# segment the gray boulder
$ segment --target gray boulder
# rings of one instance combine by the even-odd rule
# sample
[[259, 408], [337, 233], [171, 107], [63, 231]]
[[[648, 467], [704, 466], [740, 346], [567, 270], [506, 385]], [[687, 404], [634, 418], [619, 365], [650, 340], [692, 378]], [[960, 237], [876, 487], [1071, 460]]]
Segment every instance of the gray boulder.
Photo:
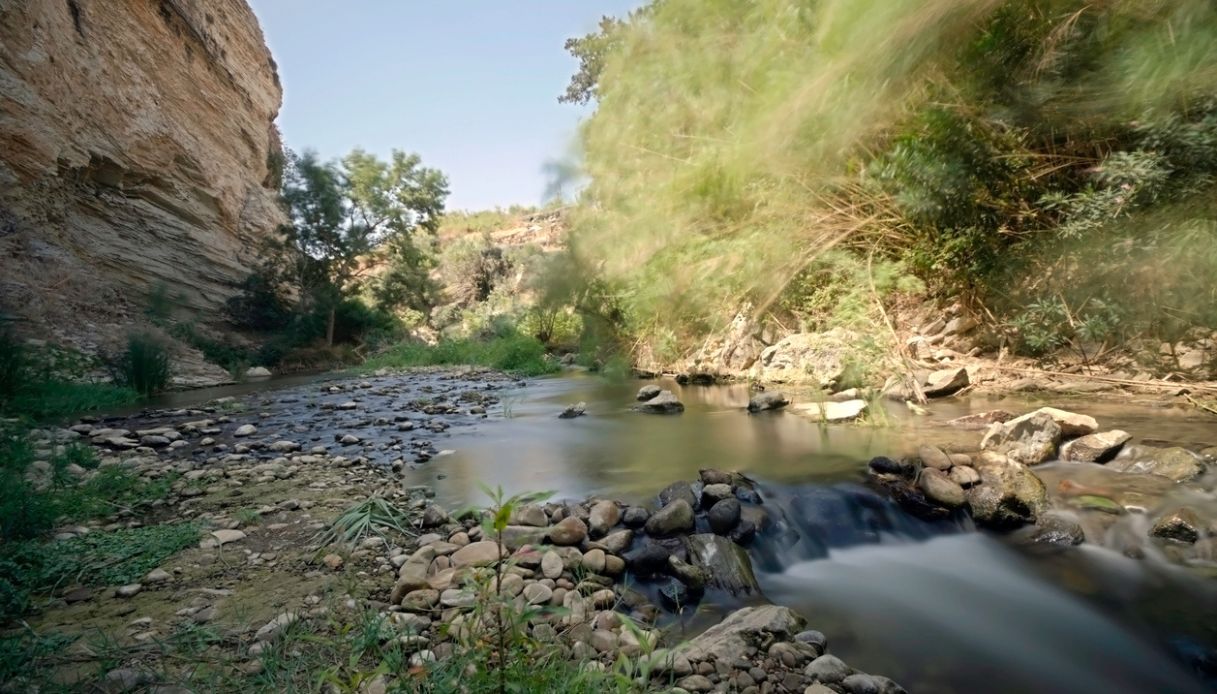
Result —
[[731, 497], [716, 501], [707, 513], [707, 519], [712, 530], [717, 534], [726, 535], [739, 523], [741, 516], [741, 504], [737, 499]]
[[565, 408], [557, 417], [561, 419], [573, 419], [584, 415], [586, 411], [586, 403], [580, 402]]
[[663, 390], [657, 395], [634, 407], [633, 409], [640, 412], [652, 414], [678, 414], [684, 411], [684, 405], [678, 400], [674, 394], [667, 390]]
[[1178, 482], [1191, 480], [1203, 474], [1205, 466], [1199, 457], [1184, 448], [1173, 447], [1164, 449], [1150, 448], [1143, 448], [1137, 451], [1137, 455], [1120, 458], [1106, 465], [1110, 469], [1132, 473], [1147, 473], [1167, 478]]
[[1090, 434], [1069, 442], [1064, 445], [1061, 450], [1061, 459], [1070, 462], [1106, 463], [1116, 456], [1124, 446], [1132, 438], [1130, 433], [1120, 430], [1112, 430], [1105, 432]]
[[970, 384], [970, 379], [966, 369], [961, 367], [934, 371], [928, 375], [923, 386], [923, 392], [928, 397], [944, 397], [957, 392]]
[[659, 395], [663, 390], [657, 385], [644, 385], [638, 392], [636, 398], [637, 401], [642, 402], [648, 401]]
[[922, 471], [917, 484], [929, 499], [949, 508], [955, 508], [963, 505], [966, 499], [964, 489], [953, 481], [944, 473], [937, 469], [926, 467]]
[[1027, 416], [1020, 417], [1003, 424], [993, 424], [981, 442], [981, 449], [999, 452], [1015, 462], [1027, 465], [1038, 465], [1054, 458], [1063, 435], [1062, 429], [1050, 414], [1039, 411]]
[[979, 524], [1000, 529], [1012, 528], [1033, 522], [1047, 509], [1047, 495], [1043, 482], [1025, 466], [1002, 455], [989, 452], [981, 453], [975, 464], [982, 483], [967, 490], [966, 495], [973, 517]]
[[758, 393], [751, 398], [747, 407], [749, 412], [756, 412], [781, 409], [791, 402], [782, 392], [769, 391]]
[[805, 626], [803, 618], [789, 608], [773, 605], [740, 608], [689, 642], [683, 654], [691, 661], [719, 661], [730, 663], [749, 657], [751, 649], [763, 649], [775, 640], [789, 640]]
[[645, 525], [646, 532], [653, 537], [666, 537], [692, 531], [694, 527], [694, 512], [692, 506], [682, 497], [671, 502], [655, 513], [650, 516]]
[[708, 576], [707, 584], [727, 591], [734, 595], [744, 595], [759, 594], [760, 590], [747, 553], [743, 548], [730, 540], [717, 535], [703, 533], [688, 536], [685, 540], [685, 545], [688, 551], [689, 563], [701, 570]]

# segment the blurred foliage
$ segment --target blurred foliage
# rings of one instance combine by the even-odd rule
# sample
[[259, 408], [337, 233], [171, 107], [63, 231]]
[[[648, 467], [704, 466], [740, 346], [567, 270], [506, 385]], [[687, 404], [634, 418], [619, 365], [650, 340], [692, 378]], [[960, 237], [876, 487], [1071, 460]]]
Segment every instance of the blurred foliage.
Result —
[[605, 21], [599, 32], [567, 45], [582, 65], [563, 101], [598, 101], [580, 133], [588, 184], [575, 213], [571, 248], [588, 284], [614, 312], [613, 330], [659, 352], [684, 354], [750, 302], [757, 313], [818, 328], [876, 319], [878, 303], [914, 289], [913, 276], [932, 294], [988, 308], [1015, 347], [1032, 354], [1089, 343], [1180, 338], [1194, 328], [1214, 329], [1214, 174], [1216, 167], [1217, 6], [1206, 0], [1118, 0], [1097, 4], [1074, 0], [819, 0], [735, 2], [728, 0], [656, 0], [621, 21]]

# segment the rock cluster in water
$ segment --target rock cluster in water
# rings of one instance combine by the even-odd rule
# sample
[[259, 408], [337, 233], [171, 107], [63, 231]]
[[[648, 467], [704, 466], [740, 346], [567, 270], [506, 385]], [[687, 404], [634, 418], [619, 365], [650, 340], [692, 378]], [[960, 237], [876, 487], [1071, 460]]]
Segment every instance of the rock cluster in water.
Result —
[[[902, 459], [879, 457], [870, 461], [868, 468], [870, 480], [897, 500], [908, 511], [926, 519], [942, 518], [966, 510], [979, 525], [1000, 530], [1034, 526], [1027, 536], [1031, 541], [1068, 545], [1081, 544], [1087, 535], [1075, 514], [1096, 513], [1113, 518], [1127, 513], [1154, 514], [1147, 535], [1165, 542], [1166, 554], [1188, 560], [1210, 561], [1217, 556], [1217, 545], [1199, 512], [1185, 503], [1170, 502], [1173, 487], [1198, 481], [1217, 457], [1217, 448], [1196, 453], [1179, 447], [1128, 446], [1133, 435], [1121, 430], [1102, 430], [1093, 417], [1046, 406], [1017, 417], [1002, 411], [974, 414], [950, 422], [957, 427], [986, 430], [977, 448], [951, 453], [930, 445], [920, 446], [915, 456]], [[1066, 500], [1071, 510], [1050, 510], [1050, 495]], [[1050, 491], [1040, 474], [1060, 480]], [[1096, 477], [1106, 481], [1100, 485], [1076, 480], [1084, 475], [1088, 479]], [[1141, 551], [1136, 545], [1119, 548], [1135, 555]], [[1110, 522], [1091, 525], [1106, 528]]]

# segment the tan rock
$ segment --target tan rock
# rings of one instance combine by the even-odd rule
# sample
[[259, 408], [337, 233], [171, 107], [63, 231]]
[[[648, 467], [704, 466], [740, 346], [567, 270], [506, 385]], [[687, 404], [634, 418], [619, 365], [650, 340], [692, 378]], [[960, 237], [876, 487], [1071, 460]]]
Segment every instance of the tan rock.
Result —
[[451, 555], [452, 566], [457, 569], [469, 566], [489, 566], [501, 558], [500, 549], [496, 542], [486, 541], [480, 541], [471, 543], [461, 548]]
[[[60, 0], [32, 0], [5, 6], [0, 31], [0, 81], [6, 98], [0, 100], [0, 206], [13, 217], [13, 229], [0, 256], [0, 275], [12, 284], [0, 299], [0, 310], [37, 320], [48, 320], [69, 330], [85, 330], [84, 321], [55, 319], [87, 309], [91, 322], [125, 332], [122, 296], [139, 305], [158, 283], [170, 287], [169, 299], [190, 310], [215, 318], [236, 287], [255, 267], [257, 246], [283, 222], [271, 163], [281, 149], [273, 123], [281, 103], [281, 86], [253, 10], [242, 0], [201, 0], [83, 4], [77, 19]], [[41, 248], [38, 259], [23, 251], [33, 244]]]

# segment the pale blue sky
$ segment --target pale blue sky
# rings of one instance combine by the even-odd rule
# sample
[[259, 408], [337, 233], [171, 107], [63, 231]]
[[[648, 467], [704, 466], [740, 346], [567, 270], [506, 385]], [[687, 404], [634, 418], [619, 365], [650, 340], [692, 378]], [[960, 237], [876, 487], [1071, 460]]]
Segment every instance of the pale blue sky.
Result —
[[566, 38], [593, 30], [601, 14], [622, 16], [640, 0], [262, 0], [250, 0], [275, 58], [286, 95], [278, 121], [287, 147], [298, 150], [313, 148], [326, 158], [340, 156], [357, 145], [384, 157], [393, 147], [420, 153], [425, 164], [442, 169], [450, 177], [450, 210], [539, 203], [546, 185], [543, 163], [566, 154], [585, 109], [557, 102], [577, 64], [562, 47]]

